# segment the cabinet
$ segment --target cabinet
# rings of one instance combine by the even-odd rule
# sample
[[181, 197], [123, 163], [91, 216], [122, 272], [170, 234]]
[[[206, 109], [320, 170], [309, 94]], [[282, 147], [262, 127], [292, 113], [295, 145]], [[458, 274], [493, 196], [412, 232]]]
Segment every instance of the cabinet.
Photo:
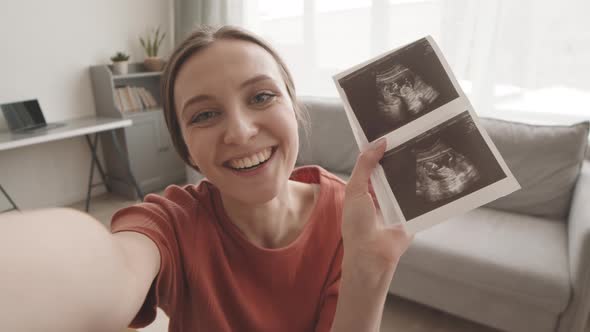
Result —
[[110, 65], [99, 65], [90, 67], [90, 71], [96, 111], [98, 116], [132, 119], [133, 126], [117, 130], [117, 134], [125, 160], [117, 158], [114, 142], [107, 137], [101, 137], [106, 167], [109, 175], [107, 179], [113, 192], [133, 199], [137, 198], [134, 187], [127, 180], [126, 166], [123, 162], [127, 162], [131, 169], [141, 190], [144, 194], [160, 190], [170, 184], [185, 182], [186, 175], [183, 161], [177, 154], [171, 141], [165, 122], [161, 106], [144, 109], [140, 111], [121, 111], [116, 101], [116, 89], [123, 86], [141, 87], [149, 91], [159, 106], [161, 102], [159, 90], [161, 72], [148, 72], [141, 63], [130, 63], [128, 74], [120, 75], [113, 75]]

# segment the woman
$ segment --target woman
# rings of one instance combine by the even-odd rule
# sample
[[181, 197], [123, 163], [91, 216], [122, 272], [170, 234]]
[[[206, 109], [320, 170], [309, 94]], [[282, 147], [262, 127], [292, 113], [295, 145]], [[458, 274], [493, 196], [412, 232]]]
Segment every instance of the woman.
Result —
[[[99, 237], [103, 258], [89, 257], [106, 267], [110, 285], [101, 283], [102, 295], [89, 292], [90, 284], [79, 286], [85, 295], [97, 296], [98, 304], [89, 305], [84, 301], [76, 322], [68, 326], [88, 326], [103, 332], [125, 326], [142, 327], [154, 320], [156, 306], [160, 306], [170, 317], [170, 331], [378, 331], [386, 294], [398, 260], [411, 241], [402, 226], [385, 227], [368, 190], [369, 177], [385, 150], [385, 141], [379, 142], [360, 154], [348, 185], [319, 167], [310, 166], [294, 169], [298, 148], [297, 118], [302, 119], [290, 74], [279, 56], [266, 44], [248, 32], [232, 27], [217, 29], [202, 26], [175, 49], [163, 74], [163, 102], [166, 119], [175, 147], [185, 161], [207, 177], [199, 185], [169, 186], [163, 196], [147, 195], [143, 203], [117, 211], [112, 220], [112, 235]], [[81, 218], [78, 213], [57, 210], [45, 215], [62, 220]], [[66, 303], [74, 307], [77, 297], [68, 293]], [[92, 238], [98, 231], [84, 231], [82, 238]]]

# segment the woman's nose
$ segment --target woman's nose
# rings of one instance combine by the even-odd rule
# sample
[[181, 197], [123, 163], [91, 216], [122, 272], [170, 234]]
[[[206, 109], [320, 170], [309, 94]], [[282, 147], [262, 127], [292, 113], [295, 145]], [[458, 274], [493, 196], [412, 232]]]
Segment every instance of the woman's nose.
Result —
[[247, 110], [239, 110], [234, 112], [228, 112], [230, 113], [227, 118], [227, 123], [226, 130], [224, 136], [224, 144], [245, 144], [253, 137], [258, 133], [258, 127], [255, 122], [252, 115], [249, 115]]

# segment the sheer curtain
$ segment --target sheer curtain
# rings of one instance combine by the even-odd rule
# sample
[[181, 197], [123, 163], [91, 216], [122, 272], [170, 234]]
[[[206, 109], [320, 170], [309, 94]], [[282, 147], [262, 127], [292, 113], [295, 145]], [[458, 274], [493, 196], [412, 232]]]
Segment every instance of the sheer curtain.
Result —
[[269, 40], [284, 57], [294, 75], [299, 95], [338, 96], [330, 76], [346, 68], [426, 35], [432, 35], [439, 45], [451, 67], [479, 114], [504, 117], [535, 120], [590, 119], [590, 22], [586, 17], [590, 10], [590, 0], [488, 0], [484, 1], [464, 0], [243, 0], [239, 23]]
[[174, 8], [174, 25], [175, 44], [180, 43], [193, 29], [197, 24], [224, 25], [222, 24], [242, 25], [242, 19], [245, 12], [243, 8], [244, 1], [240, 0], [172, 0]]

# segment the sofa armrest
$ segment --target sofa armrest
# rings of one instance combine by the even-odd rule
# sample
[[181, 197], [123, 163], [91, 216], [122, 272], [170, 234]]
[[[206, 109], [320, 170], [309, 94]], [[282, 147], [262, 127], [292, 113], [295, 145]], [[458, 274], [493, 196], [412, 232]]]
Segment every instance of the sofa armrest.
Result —
[[568, 220], [568, 256], [571, 282], [573, 293], [568, 307], [562, 316], [559, 331], [583, 331], [590, 308], [590, 161], [584, 160], [582, 167], [574, 192]]
[[584, 161], [582, 167], [574, 192], [568, 220], [568, 230], [569, 256], [570, 272], [572, 284], [575, 290], [578, 291], [583, 282], [590, 284], [590, 161]]

